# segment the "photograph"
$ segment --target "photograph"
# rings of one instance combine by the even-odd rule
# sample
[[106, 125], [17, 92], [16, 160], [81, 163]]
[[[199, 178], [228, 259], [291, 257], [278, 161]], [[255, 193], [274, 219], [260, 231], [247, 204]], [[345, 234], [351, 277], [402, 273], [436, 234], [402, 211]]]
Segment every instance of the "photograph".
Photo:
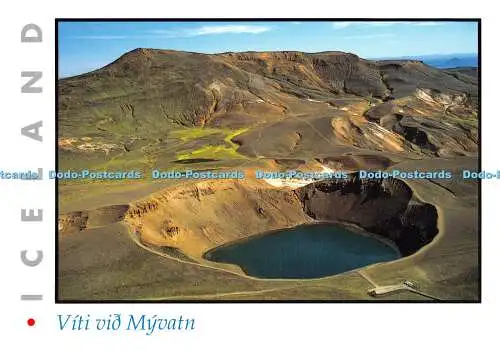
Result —
[[55, 303], [172, 303], [283, 302], [296, 303], [481, 302], [481, 179], [500, 177], [481, 170], [481, 19], [458, 19], [229, 18], [136, 18], [55, 18], [55, 166], [46, 176], [55, 182]]

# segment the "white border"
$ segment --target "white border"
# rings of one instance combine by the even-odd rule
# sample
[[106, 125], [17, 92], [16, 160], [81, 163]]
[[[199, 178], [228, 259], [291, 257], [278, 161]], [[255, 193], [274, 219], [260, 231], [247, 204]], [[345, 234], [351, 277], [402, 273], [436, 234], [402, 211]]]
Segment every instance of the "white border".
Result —
[[[249, 305], [226, 304], [186, 305], [57, 305], [53, 304], [54, 288], [54, 185], [52, 181], [44, 180], [37, 183], [16, 183], [1, 181], [0, 186], [0, 210], [2, 227], [1, 264], [3, 274], [2, 289], [1, 348], [25, 350], [49, 347], [56, 350], [113, 349], [134, 350], [152, 346], [165, 348], [235, 350], [307, 349], [311, 348], [348, 350], [352, 349], [381, 350], [400, 348], [407, 350], [438, 349], [472, 350], [482, 344], [497, 345], [492, 329], [499, 325], [499, 241], [496, 205], [500, 194], [497, 181], [483, 182], [482, 254], [483, 258], [483, 303], [474, 305], [394, 304], [281, 304]], [[487, 5], [468, 1], [422, 1], [414, 2], [388, 1], [381, 2], [365, 1], [347, 2], [319, 1], [304, 3], [260, 1], [244, 2], [225, 1], [173, 2], [136, 1], [126, 2], [88, 0], [83, 2], [48, 2], [34, 1], [12, 2], [4, 7], [0, 33], [2, 48], [1, 60], [2, 74], [1, 93], [3, 125], [0, 129], [1, 168], [54, 168], [54, 83], [51, 76], [54, 72], [54, 17], [61, 17], [293, 17], [482, 17], [483, 45], [482, 71], [483, 113], [483, 169], [499, 169], [497, 142], [500, 129], [498, 111], [499, 56], [496, 34], [500, 32], [498, 15], [493, 2]], [[147, 337], [139, 334], [88, 332], [58, 332], [56, 313], [88, 313], [93, 315], [120, 312], [127, 315], [133, 311], [143, 313], [196, 315], [198, 327], [195, 333], [159, 334]], [[44, 70], [43, 95], [24, 96], [20, 94], [20, 72], [24, 69]], [[21, 26], [31, 22], [39, 24], [44, 32], [43, 44], [23, 45], [19, 42]], [[38, 247], [44, 251], [45, 259], [39, 267], [28, 269], [19, 260], [19, 250]], [[40, 119], [44, 121], [43, 133], [45, 141], [41, 144], [21, 136], [20, 128]], [[20, 209], [24, 207], [44, 207], [44, 223], [20, 223]], [[45, 302], [20, 302], [18, 293], [31, 290], [45, 294]], [[32, 315], [38, 320], [35, 328], [27, 328], [25, 319]]]

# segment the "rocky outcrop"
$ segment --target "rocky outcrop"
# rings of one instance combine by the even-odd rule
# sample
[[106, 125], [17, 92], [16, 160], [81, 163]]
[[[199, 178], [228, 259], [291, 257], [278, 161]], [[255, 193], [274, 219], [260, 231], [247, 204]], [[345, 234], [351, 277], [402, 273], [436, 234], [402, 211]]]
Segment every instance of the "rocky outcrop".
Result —
[[444, 93], [431, 89], [417, 89], [415, 95], [419, 98], [427, 102], [434, 103], [440, 105], [445, 110], [456, 107], [469, 108], [471, 107], [470, 97], [465, 93], [454, 93], [456, 94]]
[[115, 205], [105, 206], [100, 208], [82, 211], [77, 211], [60, 214], [58, 220], [58, 229], [61, 234], [67, 234], [76, 231], [80, 231], [91, 228], [95, 228], [104, 226], [122, 221], [129, 208], [125, 203], [124, 205]]
[[162, 222], [161, 227], [161, 234], [165, 239], [170, 238], [174, 240], [177, 238], [180, 233], [180, 229], [178, 226], [174, 225], [173, 221], [169, 219], [167, 219]]
[[[470, 98], [466, 93], [443, 93], [430, 89], [416, 89], [415, 98], [411, 103], [399, 105], [392, 101], [385, 102], [369, 109], [364, 113], [364, 117], [369, 121], [379, 125], [386, 133], [391, 132], [404, 138], [405, 144], [401, 149], [417, 151], [430, 155], [447, 157], [452, 156], [462, 156], [477, 152], [478, 139], [477, 134], [477, 122]], [[439, 116], [438, 110], [442, 111], [441, 118], [431, 116]]]
[[86, 229], [87, 225], [88, 217], [88, 213], [79, 211], [73, 212], [59, 215], [58, 222], [58, 231], [62, 233], [66, 233], [76, 231], [81, 231]]

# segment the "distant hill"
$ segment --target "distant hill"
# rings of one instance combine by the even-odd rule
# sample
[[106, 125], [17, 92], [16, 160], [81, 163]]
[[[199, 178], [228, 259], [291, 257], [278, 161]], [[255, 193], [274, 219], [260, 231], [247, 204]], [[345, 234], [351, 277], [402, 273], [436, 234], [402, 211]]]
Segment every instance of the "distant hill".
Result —
[[445, 69], [449, 68], [468, 67], [478, 67], [478, 54], [448, 54], [446, 55], [435, 55], [411, 56], [397, 57], [393, 59], [404, 59], [419, 60], [423, 62], [428, 65], [438, 68]]
[[166, 120], [179, 125], [209, 125], [216, 115], [229, 113], [239, 105], [244, 105], [261, 99], [269, 109], [291, 109], [284, 100], [292, 98], [301, 99], [325, 99], [346, 95], [380, 98], [384, 100], [403, 97], [414, 93], [417, 88], [435, 90], [443, 93], [466, 92], [476, 97], [475, 86], [419, 61], [411, 60], [397, 60], [369, 61], [352, 54], [340, 52], [327, 52], [310, 54], [299, 52], [255, 52], [229, 53], [212, 55], [165, 50], [137, 49], [126, 54], [107, 66], [95, 71], [75, 77], [60, 80], [59, 89], [60, 128], [63, 135], [70, 131], [76, 117], [82, 122], [105, 126], [119, 123], [126, 125], [138, 124], [153, 126]]
[[338, 52], [306, 53], [293, 51], [273, 52], [232, 52], [212, 55], [168, 50], [137, 49], [127, 53], [103, 68], [78, 76], [59, 80], [58, 121], [61, 149], [60, 158], [69, 166], [95, 165], [101, 167], [137, 167], [221, 161], [224, 165], [249, 158], [327, 158], [333, 153], [357, 152], [361, 149], [370, 151], [426, 154], [434, 156], [466, 155], [477, 151], [477, 113], [478, 83], [471, 73], [441, 70], [417, 60], [367, 60], [350, 53]]
[[446, 73], [447, 72], [462, 80], [466, 80], [466, 78], [462, 75], [464, 75], [468, 76], [472, 78], [470, 81], [475, 84], [478, 84], [478, 70], [477, 68], [469, 67], [459, 67], [455, 68], [452, 68], [446, 69]]

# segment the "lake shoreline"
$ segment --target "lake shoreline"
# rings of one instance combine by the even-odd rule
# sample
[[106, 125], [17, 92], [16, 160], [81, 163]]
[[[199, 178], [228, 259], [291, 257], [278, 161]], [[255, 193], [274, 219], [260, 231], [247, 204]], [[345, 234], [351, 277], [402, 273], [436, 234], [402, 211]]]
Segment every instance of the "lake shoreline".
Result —
[[381, 235], [370, 232], [355, 223], [349, 222], [334, 221], [314, 220], [311, 222], [307, 222], [302, 224], [291, 226], [281, 228], [263, 232], [243, 238], [225, 243], [221, 245], [212, 248], [205, 252], [202, 256], [203, 259], [210, 260], [209, 254], [214, 251], [228, 246], [245, 243], [246, 242], [263, 236], [270, 235], [282, 232], [282, 231], [294, 229], [302, 227], [324, 225], [335, 226], [352, 231], [353, 233], [368, 237], [374, 238], [396, 251], [400, 258], [403, 257], [398, 246], [391, 240]]

